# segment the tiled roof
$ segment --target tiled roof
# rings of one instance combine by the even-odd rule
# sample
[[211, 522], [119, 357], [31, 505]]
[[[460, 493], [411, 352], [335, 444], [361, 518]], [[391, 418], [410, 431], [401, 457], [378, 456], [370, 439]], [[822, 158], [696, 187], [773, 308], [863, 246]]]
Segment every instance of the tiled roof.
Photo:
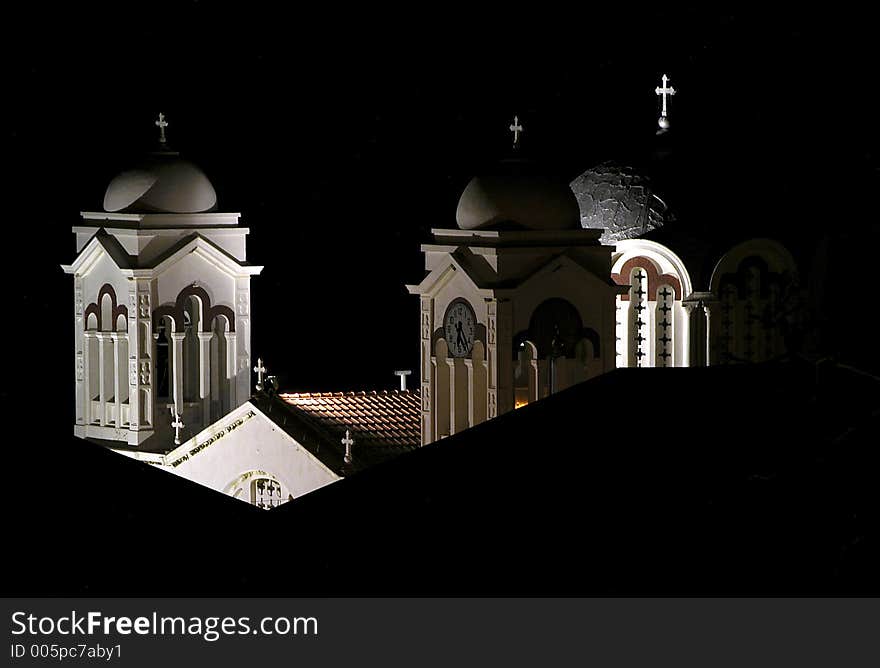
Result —
[[417, 448], [421, 441], [420, 431], [421, 411], [420, 395], [418, 391], [385, 390], [364, 392], [282, 393], [277, 396], [287, 405], [307, 416], [330, 436], [340, 438], [348, 428], [355, 443], [355, 452], [367, 448], [377, 455], [381, 451], [395, 452]]

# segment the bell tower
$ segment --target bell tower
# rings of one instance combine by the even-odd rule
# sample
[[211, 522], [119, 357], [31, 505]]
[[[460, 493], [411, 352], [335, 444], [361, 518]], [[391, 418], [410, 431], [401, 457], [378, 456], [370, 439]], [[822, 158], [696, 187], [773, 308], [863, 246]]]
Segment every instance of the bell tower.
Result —
[[[420, 297], [420, 362], [423, 445], [443, 438], [604, 372], [615, 368], [615, 298], [625, 288], [610, 281], [612, 247], [599, 244], [600, 230], [581, 229], [576, 198], [566, 184], [544, 174], [531, 162], [518, 157], [500, 162], [490, 173], [473, 178], [462, 194], [457, 208], [457, 229], [434, 229], [432, 243], [422, 245], [427, 275], [419, 284], [406, 286], [409, 292]], [[523, 127], [516, 118], [511, 128], [517, 142]]]
[[80, 224], [74, 227], [77, 256], [73, 263], [61, 267], [74, 278], [75, 377], [76, 413], [74, 431], [77, 436], [140, 445], [149, 439], [151, 447], [162, 447], [176, 437], [190, 436], [250, 398], [250, 279], [263, 269], [246, 262], [247, 228], [239, 225], [239, 213], [218, 213], [216, 192], [202, 170], [169, 148], [164, 132], [169, 124], [161, 113], [156, 123], [160, 133], [158, 146], [135, 166], [117, 175], [106, 189], [102, 211], [82, 211]]

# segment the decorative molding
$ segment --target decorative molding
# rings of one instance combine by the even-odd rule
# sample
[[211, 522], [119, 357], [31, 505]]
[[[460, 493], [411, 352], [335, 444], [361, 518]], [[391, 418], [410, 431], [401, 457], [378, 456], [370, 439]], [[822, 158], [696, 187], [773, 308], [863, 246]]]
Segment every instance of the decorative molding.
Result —
[[140, 364], [140, 384], [148, 387], [151, 383], [151, 366], [149, 361], [142, 361]]
[[[651, 301], [656, 301], [656, 292], [662, 284], [668, 284], [674, 289], [676, 301], [682, 301], [682, 292], [681, 283], [677, 277], [672, 274], [660, 274], [655, 262], [646, 256], [638, 256], [629, 259], [622, 266], [619, 273], [612, 273], [611, 278], [617, 285], [629, 285], [629, 276], [631, 271], [636, 268], [642, 268], [647, 273], [647, 298]], [[631, 296], [627, 293], [621, 296], [621, 301], [629, 301]]]
[[123, 315], [128, 320], [128, 310], [126, 306], [117, 304], [117, 297], [114, 289], [108, 282], [101, 287], [98, 293], [96, 301], [90, 304], [84, 311], [84, 328], [88, 328], [88, 316], [94, 314], [97, 318], [97, 331], [103, 331], [102, 314], [100, 305], [104, 296], [109, 295], [111, 299], [111, 309], [112, 325], [111, 329], [115, 329], [115, 324], [119, 315]]
[[210, 333], [213, 321], [217, 317], [226, 317], [229, 327], [229, 331], [234, 332], [236, 321], [235, 313], [230, 307], [223, 305], [211, 306], [211, 298], [204, 288], [194, 285], [189, 285], [179, 293], [174, 304], [168, 304], [160, 306], [153, 311], [153, 332], [158, 333], [158, 326], [162, 317], [168, 317], [173, 320], [176, 332], [183, 332], [185, 304], [188, 298], [194, 296], [202, 302], [203, 317], [201, 323], [203, 332]]

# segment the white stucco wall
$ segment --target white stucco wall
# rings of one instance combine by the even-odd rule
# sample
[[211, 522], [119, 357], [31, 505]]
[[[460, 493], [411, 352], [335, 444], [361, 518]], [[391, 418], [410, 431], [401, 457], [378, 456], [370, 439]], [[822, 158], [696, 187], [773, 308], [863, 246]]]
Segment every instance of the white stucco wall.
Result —
[[218, 491], [226, 492], [231, 484], [248, 472], [263, 471], [281, 482], [284, 499], [290, 496], [296, 498], [335, 481], [341, 479], [248, 401], [165, 456], [168, 471]]

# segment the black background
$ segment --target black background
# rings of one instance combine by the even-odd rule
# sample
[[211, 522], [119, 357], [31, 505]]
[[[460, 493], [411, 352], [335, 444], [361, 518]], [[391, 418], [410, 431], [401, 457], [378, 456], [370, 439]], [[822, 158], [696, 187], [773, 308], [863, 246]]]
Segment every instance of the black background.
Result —
[[[155, 144], [157, 112], [166, 113], [170, 144], [205, 169], [217, 189], [221, 211], [239, 211], [250, 230], [248, 259], [267, 268], [253, 283], [253, 348], [288, 390], [342, 390], [393, 387], [395, 368], [417, 368], [416, 301], [402, 287], [423, 277], [420, 246], [431, 227], [453, 226], [458, 196], [473, 174], [509, 151], [511, 117], [518, 113], [525, 125], [524, 148], [568, 180], [604, 159], [621, 159], [651, 146], [659, 104], [653, 90], [665, 71], [678, 91], [670, 110], [681, 169], [669, 203], [706, 238], [754, 222], [813, 230], [862, 228], [874, 218], [873, 198], [865, 181], [876, 165], [875, 58], [871, 45], [872, 16], [860, 13], [732, 8], [725, 12], [673, 8], [534, 8], [444, 6], [297, 9], [284, 5], [190, 3], [43, 7], [10, 13], [4, 43], [7, 262], [13, 264], [5, 309], [27, 324], [41, 359], [54, 370], [52, 386], [66, 392], [71, 360], [70, 280], [57, 266], [76, 257], [71, 228], [82, 210], [99, 210], [109, 179]], [[32, 375], [33, 356], [17, 356], [16, 378]]]
[[[730, 384], [722, 371], [712, 372], [738, 427], [711, 451], [711, 470], [693, 463], [715, 425], [713, 397], [681, 409], [689, 440], [673, 461], [647, 443], [651, 458], [626, 447], [626, 436], [581, 425], [580, 399], [606, 386], [595, 384], [541, 408], [463, 434], [458, 445], [340, 483], [279, 512], [264, 513], [73, 439], [73, 282], [58, 266], [73, 261], [79, 211], [100, 209], [106, 183], [155, 142], [157, 113], [166, 113], [170, 144], [203, 167], [217, 189], [221, 211], [239, 211], [251, 230], [248, 257], [267, 268], [252, 282], [253, 350], [290, 391], [394, 388], [393, 369], [417, 367], [417, 300], [402, 287], [423, 277], [420, 249], [431, 227], [452, 226], [459, 195], [471, 177], [509, 150], [508, 123], [517, 113], [526, 127], [523, 147], [569, 179], [604, 160], [639, 152], [653, 141], [658, 107], [654, 89], [665, 71], [678, 91], [670, 110], [681, 167], [673, 207], [708, 238], [762, 225], [811, 240], [831, 232], [840, 242], [837, 341], [877, 353], [867, 329], [874, 318], [857, 286], [871, 285], [877, 156], [875, 18], [861, 10], [731, 8], [723, 12], [666, 6], [597, 8], [441, 5], [374, 7], [197, 3], [36, 6], [8, 10], [3, 21], [4, 261], [2, 413], [6, 431], [8, 592], [401, 592], [736, 591], [861, 591], [877, 548], [876, 511], [863, 497], [874, 458], [850, 457], [832, 469], [811, 447], [781, 463], [792, 433], [807, 442], [813, 403], [809, 382], [764, 386], [793, 402], [789, 420], [764, 433], [760, 425], [779, 415], [772, 402], [748, 417], [749, 376]], [[582, 542], [573, 531], [584, 473], [589, 473], [590, 503], [601, 510], [613, 492], [617, 511], [604, 515], [591, 543], [626, 536], [585, 570], [580, 552], [554, 550]], [[247, 536], [269, 536], [295, 562], [281, 574], [236, 556]], [[619, 444], [600, 453], [615, 476], [603, 478], [584, 449], [573, 465], [566, 446], [582, 442]], [[808, 470], [766, 490], [749, 481], [772, 456], [771, 471]], [[866, 545], [843, 584], [833, 578], [846, 545]], [[535, 447], [547, 467], [566, 473], [532, 488]], [[620, 375], [612, 378], [601, 410], [615, 411]], [[515, 440], [518, 459], [500, 457], [495, 438]], [[645, 571], [643, 557], [659, 545], [664, 556]], [[826, 421], [845, 426], [853, 413], [847, 406]], [[668, 507], [675, 511], [672, 529], [655, 521]], [[650, 545], [622, 518], [633, 512]], [[659, 497], [672, 501], [641, 516]], [[660, 465], [669, 466], [669, 479], [653, 475]], [[542, 409], [557, 428], [543, 428]], [[701, 531], [715, 527], [707, 548]]]

